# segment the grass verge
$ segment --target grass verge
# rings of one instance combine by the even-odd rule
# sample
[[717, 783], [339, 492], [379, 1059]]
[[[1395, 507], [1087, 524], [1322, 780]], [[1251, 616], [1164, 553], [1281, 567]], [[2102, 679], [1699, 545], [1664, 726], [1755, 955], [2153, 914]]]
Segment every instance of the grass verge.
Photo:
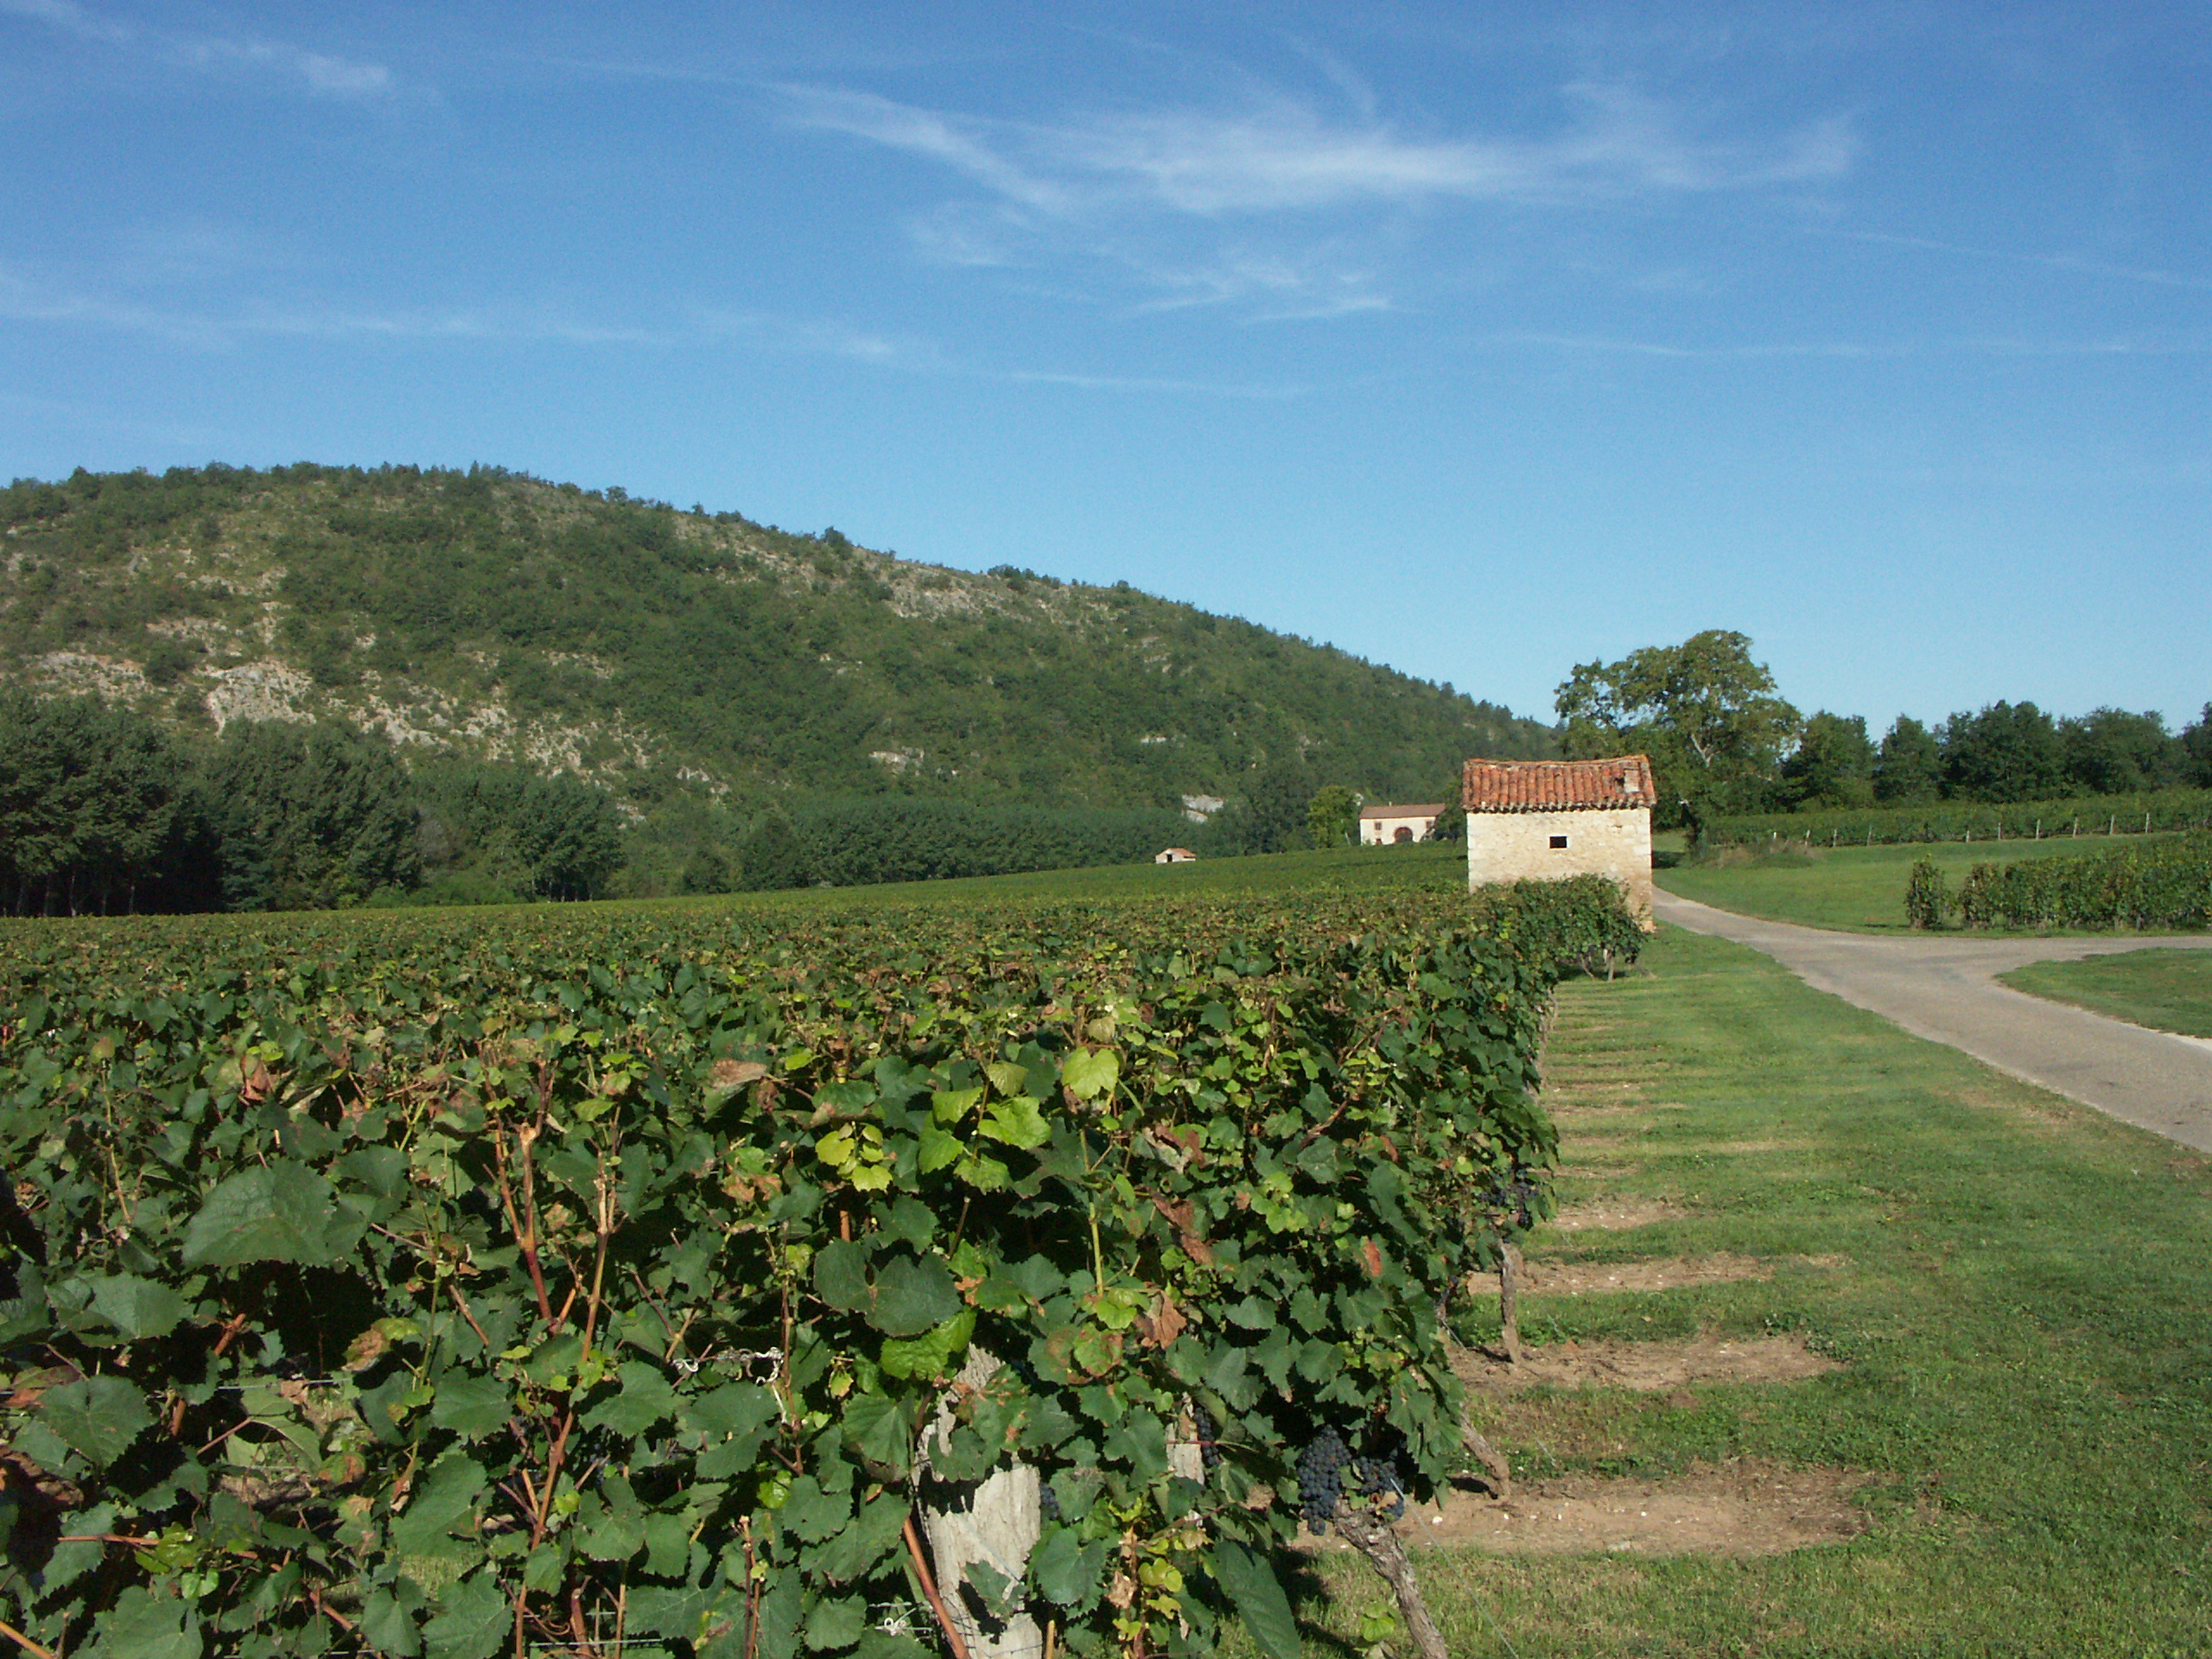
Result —
[[1880, 934], [1907, 934], [1904, 899], [1909, 871], [1923, 856], [1936, 862], [1954, 892], [1973, 865], [2066, 855], [2110, 844], [2101, 838], [1882, 846], [1789, 851], [1764, 855], [1741, 854], [1728, 861], [1662, 867], [1654, 880], [1663, 891], [1739, 913], [1828, 929]]
[[[1566, 1183], [1562, 1198], [1677, 1212], [1641, 1228], [1540, 1235], [1530, 1257], [1603, 1262], [1732, 1253], [1770, 1262], [1771, 1277], [1655, 1291], [1530, 1298], [1523, 1336], [1545, 1344], [1792, 1335], [1843, 1369], [1793, 1382], [1694, 1384], [1662, 1394], [1589, 1386], [1479, 1399], [1477, 1417], [1527, 1482], [1605, 1473], [1662, 1480], [1751, 1462], [1866, 1471], [1874, 1478], [1854, 1494], [1867, 1529], [1850, 1542], [1743, 1560], [1608, 1553], [1570, 1558], [1503, 1557], [1465, 1548], [1417, 1550], [1422, 1582], [1456, 1655], [2172, 1655], [2212, 1651], [2212, 1160], [2013, 1081], [1808, 988], [1767, 959], [1731, 944], [1665, 928], [1650, 949], [1648, 976], [1567, 986], [1547, 1068], [1566, 1164], [1591, 1173]], [[1356, 1654], [1360, 1616], [1387, 1599], [1358, 1560], [1325, 1554], [1304, 1569], [1309, 1653]]]
[[2075, 1005], [2139, 1027], [2212, 1039], [2212, 953], [2197, 950], [2149, 949], [2069, 963], [2034, 963], [2000, 976], [2002, 982], [2028, 994]]

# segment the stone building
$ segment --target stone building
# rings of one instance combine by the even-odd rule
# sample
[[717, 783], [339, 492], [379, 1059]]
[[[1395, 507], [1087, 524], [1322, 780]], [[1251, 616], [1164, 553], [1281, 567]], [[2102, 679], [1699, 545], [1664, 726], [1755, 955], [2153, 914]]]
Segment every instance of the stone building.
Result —
[[1463, 774], [1470, 889], [1487, 884], [1592, 874], [1608, 875], [1622, 884], [1630, 907], [1650, 928], [1652, 910], [1650, 810], [1656, 798], [1653, 774], [1647, 756], [1637, 755], [1569, 761], [1466, 760]]
[[1361, 845], [1387, 845], [1423, 842], [1428, 839], [1443, 809], [1442, 804], [1378, 804], [1362, 806], [1359, 815], [1358, 836]]

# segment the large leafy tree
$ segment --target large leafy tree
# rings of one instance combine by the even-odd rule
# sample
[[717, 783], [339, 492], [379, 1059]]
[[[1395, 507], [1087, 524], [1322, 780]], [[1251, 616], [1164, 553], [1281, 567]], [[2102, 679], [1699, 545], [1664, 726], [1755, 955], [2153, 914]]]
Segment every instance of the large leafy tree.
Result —
[[426, 797], [425, 829], [436, 825], [444, 841], [459, 850], [454, 861], [517, 892], [558, 900], [603, 897], [624, 855], [613, 800], [603, 790], [570, 775], [539, 777], [521, 767], [499, 764], [450, 764], [430, 770], [422, 782]]
[[2179, 779], [2182, 755], [2175, 739], [2167, 733], [2163, 715], [2155, 712], [2133, 713], [2105, 706], [2082, 716], [2063, 719], [2058, 727], [2066, 782], [2071, 788], [2088, 793], [2120, 793], [2165, 786]]
[[229, 728], [207, 770], [209, 810], [221, 840], [224, 899], [230, 907], [242, 909], [329, 907], [360, 902], [382, 888], [410, 888], [420, 873], [411, 780], [388, 744], [337, 725], [297, 726], [240, 721]]
[[2013, 802], [2052, 798], [2063, 792], [2064, 772], [2062, 744], [2056, 722], [2031, 701], [2012, 704], [2000, 701], [1973, 715], [1957, 714], [1946, 722], [1942, 735], [1945, 792], [1948, 796], [1984, 802]]
[[1914, 804], [1932, 802], [1940, 798], [1942, 775], [1942, 753], [1936, 734], [1914, 717], [1900, 715], [1882, 741], [1872, 772], [1875, 798], [1885, 804]]
[[1308, 828], [1306, 814], [1316, 791], [1316, 780], [1301, 759], [1277, 758], [1254, 768], [1238, 794], [1209, 821], [1198, 841], [1198, 849], [1209, 857], [1271, 853], [1294, 849], [1304, 844]]
[[2212, 788], [2212, 702], [2208, 702], [2197, 721], [2183, 729], [2176, 741], [2179, 753], [2178, 761], [2183, 781], [2194, 786]]
[[1845, 716], [1821, 710], [1807, 720], [1796, 748], [1782, 765], [1783, 793], [1793, 806], [1864, 806], [1872, 800], [1875, 754], [1863, 716]]
[[1641, 751], [1651, 758], [1661, 796], [1656, 819], [1662, 824], [1686, 823], [1696, 834], [1716, 815], [1758, 809], [1771, 797], [1783, 759], [1795, 746], [1804, 723], [1796, 709], [1777, 695], [1770, 671], [1751, 659], [1749, 637], [1732, 631], [1707, 630], [1677, 645], [1644, 647], [1619, 662], [1579, 664], [1555, 696], [1555, 709], [1566, 725], [1561, 747], [1570, 759]]
[[1357, 840], [1361, 800], [1357, 793], [1344, 785], [1328, 785], [1315, 794], [1309, 804], [1307, 813], [1307, 834], [1315, 848], [1327, 848], [1351, 844]]
[[181, 765], [165, 737], [149, 720], [130, 710], [106, 709], [92, 697], [40, 701], [17, 692], [0, 700], [0, 880], [7, 882], [6, 905], [16, 911], [79, 912], [139, 907], [140, 893], [171, 874], [185, 842], [188, 807]]

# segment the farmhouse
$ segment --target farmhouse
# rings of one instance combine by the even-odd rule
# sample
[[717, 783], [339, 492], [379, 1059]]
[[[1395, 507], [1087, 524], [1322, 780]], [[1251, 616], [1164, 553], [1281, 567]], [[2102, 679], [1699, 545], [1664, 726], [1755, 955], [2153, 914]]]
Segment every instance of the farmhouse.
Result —
[[1430, 836], [1444, 804], [1378, 804], [1362, 806], [1359, 816], [1359, 839], [1361, 845], [1385, 845], [1421, 842]]
[[1155, 854], [1154, 861], [1157, 864], [1168, 864], [1197, 861], [1198, 855], [1192, 850], [1179, 847], [1168, 847]]
[[1650, 809], [1656, 797], [1653, 774], [1647, 756], [1636, 754], [1606, 759], [1550, 762], [1468, 760], [1463, 773], [1470, 889], [1491, 883], [1592, 874], [1611, 876], [1623, 886], [1630, 908], [1652, 927]]

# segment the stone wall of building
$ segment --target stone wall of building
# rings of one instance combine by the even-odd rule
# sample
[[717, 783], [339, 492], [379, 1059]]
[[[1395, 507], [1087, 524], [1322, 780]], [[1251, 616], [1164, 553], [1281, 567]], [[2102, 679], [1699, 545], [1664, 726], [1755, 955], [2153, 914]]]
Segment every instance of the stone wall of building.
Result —
[[1363, 814], [1358, 825], [1362, 845], [1382, 845], [1394, 844], [1401, 830], [1408, 831], [1408, 839], [1414, 842], [1424, 841], [1433, 829], [1440, 808], [1425, 807], [1412, 811], [1384, 817], [1370, 817]]
[[1648, 926], [1652, 925], [1651, 838], [1649, 809], [1639, 807], [1533, 812], [1470, 812], [1466, 817], [1470, 887], [1526, 879], [1554, 879], [1587, 873], [1609, 876], [1623, 883], [1631, 907]]

